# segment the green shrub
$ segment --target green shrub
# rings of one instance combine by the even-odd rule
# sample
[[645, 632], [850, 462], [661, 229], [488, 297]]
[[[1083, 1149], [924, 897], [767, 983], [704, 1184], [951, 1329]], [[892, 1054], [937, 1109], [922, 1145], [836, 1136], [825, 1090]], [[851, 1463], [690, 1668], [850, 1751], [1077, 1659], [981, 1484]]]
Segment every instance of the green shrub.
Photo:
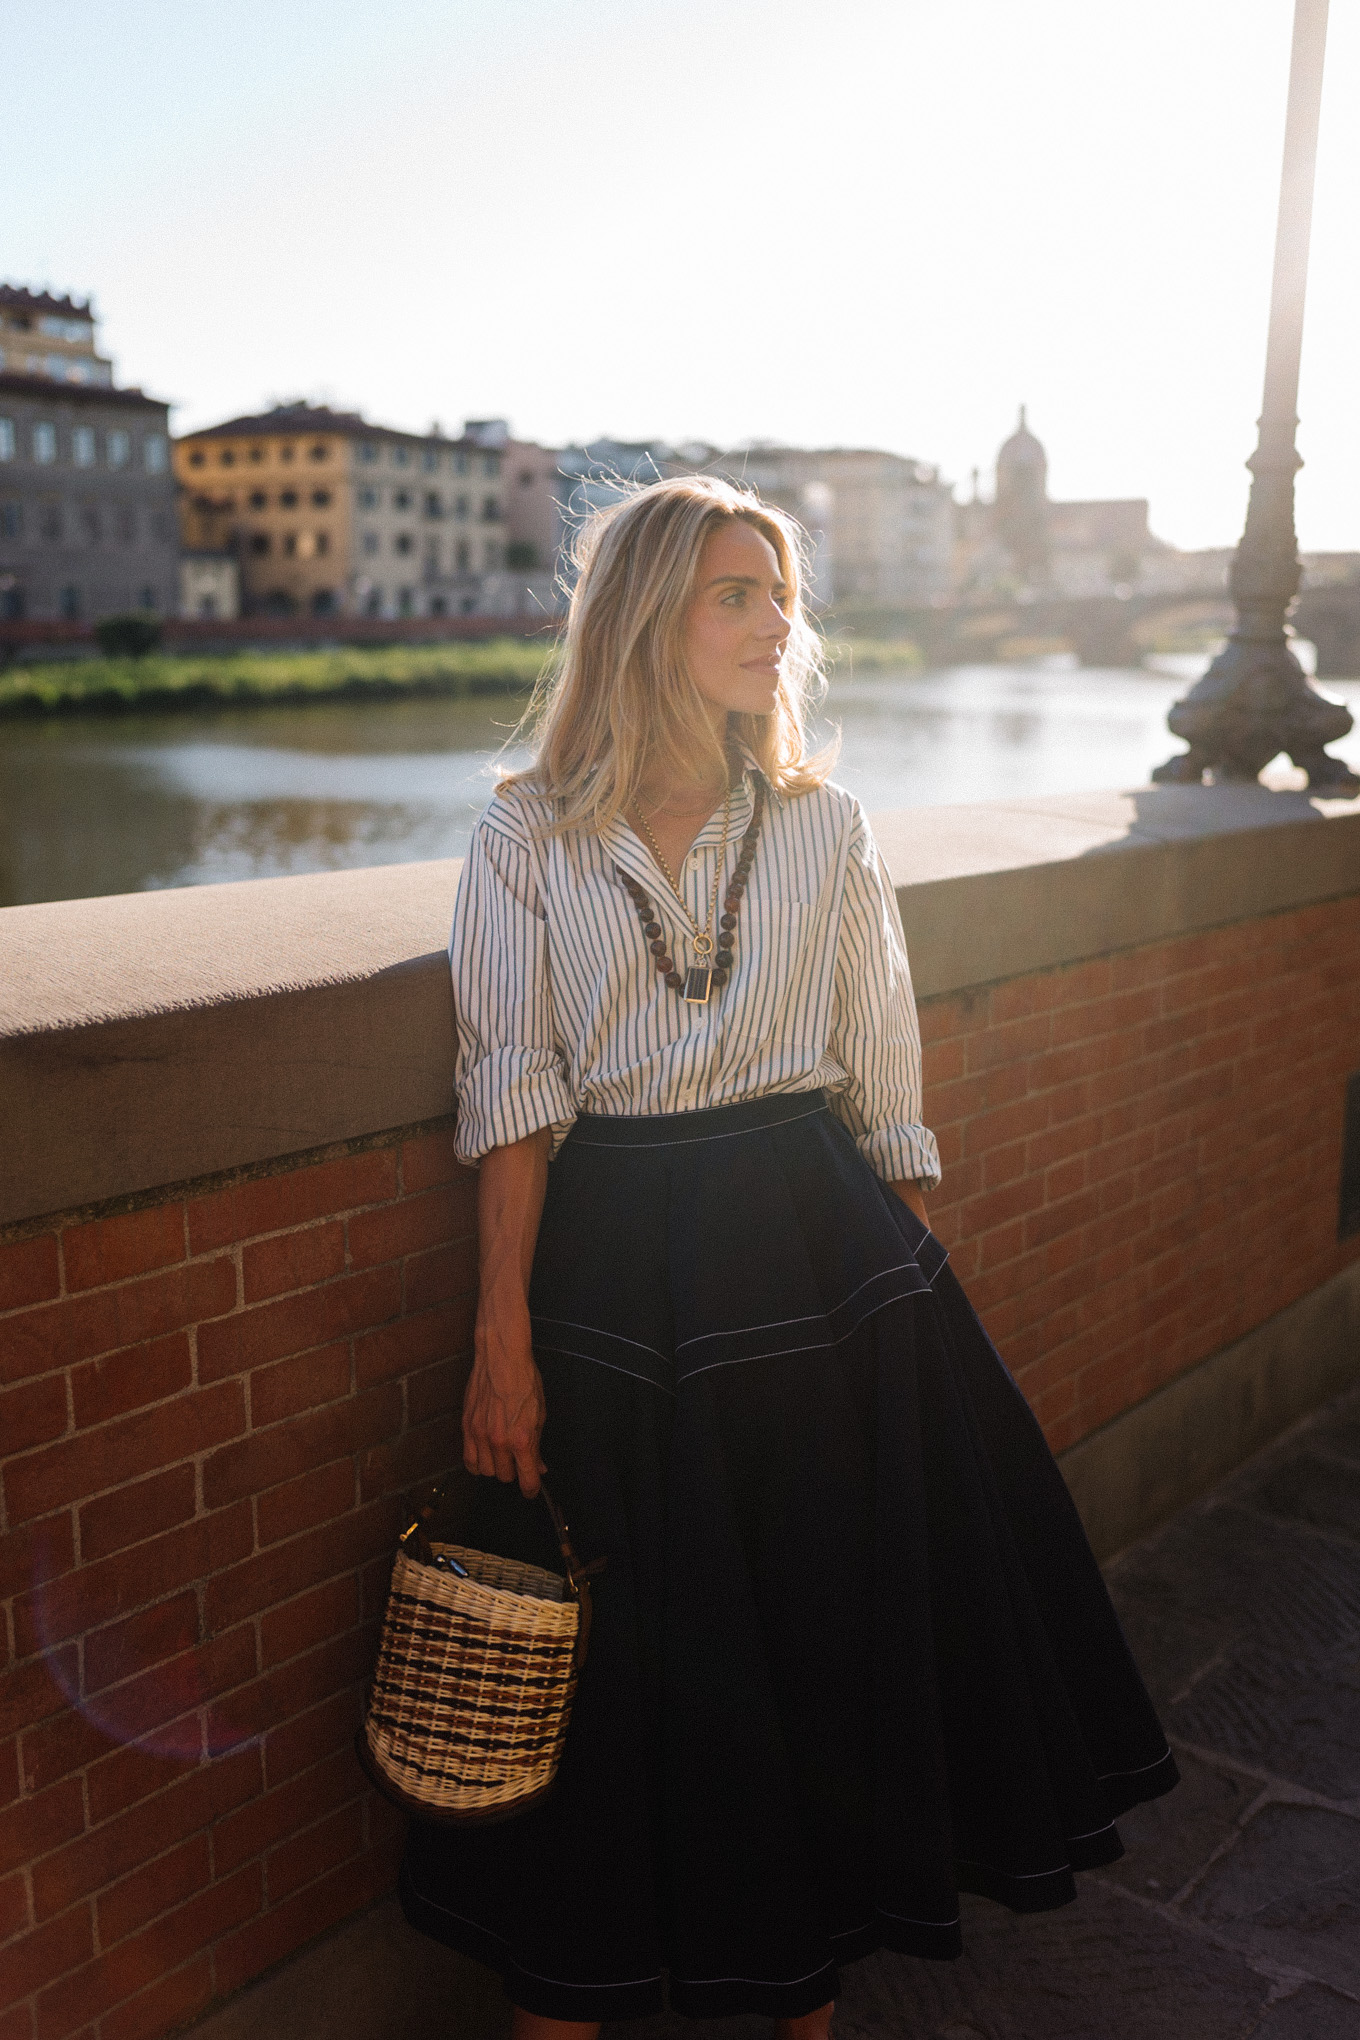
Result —
[[102, 652], [109, 658], [141, 658], [158, 649], [162, 639], [162, 624], [158, 618], [146, 612], [128, 612], [103, 618], [94, 625], [94, 634]]

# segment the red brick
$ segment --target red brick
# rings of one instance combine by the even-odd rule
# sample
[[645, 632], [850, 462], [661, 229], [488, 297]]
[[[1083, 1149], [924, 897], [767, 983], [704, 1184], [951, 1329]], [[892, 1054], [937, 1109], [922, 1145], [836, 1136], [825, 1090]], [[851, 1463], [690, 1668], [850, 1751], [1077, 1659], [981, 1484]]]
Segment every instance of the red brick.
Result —
[[240, 1438], [208, 1457], [203, 1466], [203, 1494], [210, 1508], [268, 1488], [314, 1465], [323, 1464], [396, 1433], [402, 1424], [402, 1397], [399, 1383], [388, 1383]]
[[0, 1736], [12, 1733], [61, 1711], [78, 1695], [78, 1663], [74, 1646], [28, 1659], [9, 1671], [0, 1690]]
[[1084, 1004], [1103, 998], [1112, 990], [1112, 970], [1110, 959], [1098, 958], [1079, 964], [1065, 967], [1054, 973], [1052, 999], [1054, 1009], [1073, 1004]]
[[354, 1627], [359, 1619], [357, 1580], [352, 1572], [328, 1581], [269, 1611], [260, 1622], [261, 1667], [266, 1670]]
[[351, 1384], [350, 1349], [346, 1342], [278, 1362], [255, 1371], [250, 1377], [250, 1403], [252, 1428], [257, 1429], [349, 1395]]
[[401, 1318], [389, 1326], [358, 1336], [354, 1342], [355, 1376], [358, 1388], [416, 1370], [461, 1351], [471, 1340], [475, 1310], [475, 1296], [470, 1290], [457, 1301]]
[[253, 1546], [250, 1504], [242, 1503], [185, 1524], [139, 1545], [135, 1566], [120, 1554], [80, 1567], [43, 1588], [15, 1601], [13, 1617], [18, 1654], [25, 1657], [39, 1650], [45, 1642], [58, 1642], [167, 1596], [190, 1582], [204, 1579], [241, 1559]]
[[266, 1732], [271, 1725], [305, 1709], [366, 1677], [371, 1671], [377, 1643], [376, 1632], [355, 1630], [275, 1668], [211, 1705], [208, 1715], [208, 1733], [216, 1747], [225, 1747]]
[[203, 1829], [97, 1894], [96, 1907], [101, 1947], [108, 1948], [208, 1885], [213, 1874], [209, 1833]]
[[[178, 1754], [165, 1748], [163, 1737], [157, 1736], [153, 1744], [120, 1748], [89, 1771], [87, 1781], [91, 1821], [96, 1824], [188, 1778], [203, 1775], [197, 1748], [190, 1754]], [[259, 1749], [252, 1747], [225, 1754], [213, 1754], [209, 1768], [213, 1784], [213, 1807], [209, 1817], [215, 1820], [263, 1790], [263, 1771]], [[196, 1718], [183, 1727], [201, 1727]]]
[[291, 1291], [309, 1288], [342, 1272], [345, 1266], [345, 1228], [343, 1220], [337, 1219], [278, 1234], [247, 1244], [242, 1255], [244, 1301], [247, 1305]]
[[462, 1459], [460, 1410], [445, 1411], [426, 1425], [410, 1428], [398, 1437], [367, 1451], [360, 1461], [360, 1496], [366, 1501], [383, 1494], [403, 1495], [419, 1482], [438, 1476]]
[[84, 1505], [79, 1512], [82, 1558], [88, 1563], [151, 1537], [191, 1518], [195, 1511], [195, 1471], [192, 1464], [184, 1464], [125, 1486]]
[[20, 1781], [17, 1737], [0, 1740], [0, 1809], [9, 1806], [19, 1797]]
[[440, 1184], [451, 1182], [459, 1183], [469, 1195], [475, 1192], [476, 1173], [457, 1161], [455, 1150], [455, 1128], [451, 1120], [447, 1125], [407, 1139], [401, 1146], [401, 1185], [406, 1196]]
[[0, 2012], [0, 2040], [34, 2040], [34, 2020], [31, 2001], [15, 2006], [8, 2012]]
[[74, 1564], [74, 1517], [68, 1508], [57, 1513], [10, 1530], [0, 1541], [0, 1601], [24, 1592], [69, 1570]]
[[993, 1025], [983, 1032], [971, 1034], [967, 1037], [966, 1064], [969, 1075], [980, 1073], [1002, 1064], [1026, 1061], [1048, 1049], [1052, 1023], [1046, 1010], [1027, 1017]]
[[170, 1266], [186, 1259], [184, 1203], [180, 1201], [66, 1228], [62, 1236], [67, 1288], [72, 1291], [97, 1287]]
[[207, 2007], [213, 1995], [211, 1955], [206, 1952], [127, 1999], [105, 2015], [100, 2023], [100, 2040], [156, 2040], [183, 2027]]
[[293, 1168], [189, 1201], [188, 1211], [191, 1251], [196, 1252], [252, 1238], [390, 1199], [397, 1194], [397, 1151], [395, 1145], [302, 1168]]
[[357, 1863], [342, 1864], [325, 1877], [299, 1891], [237, 1933], [224, 1938], [214, 1952], [216, 1986], [219, 1993], [232, 1991], [388, 1891], [395, 1875], [398, 1847], [395, 1843], [369, 1852]]
[[271, 1790], [334, 1752], [341, 1751], [353, 1762], [353, 1738], [362, 1717], [362, 1698], [356, 1686], [331, 1695], [319, 1705], [267, 1731], [264, 1740], [264, 1762]]
[[235, 1302], [235, 1268], [229, 1257], [197, 1262], [18, 1314], [5, 1325], [6, 1370], [13, 1379], [139, 1343], [229, 1310]]
[[70, 1501], [78, 1501], [206, 1449], [242, 1433], [245, 1423], [244, 1395], [241, 1383], [228, 1382], [197, 1390], [11, 1461], [4, 1469], [5, 1496], [11, 1522], [20, 1522]]
[[0, 2003], [6, 2006], [41, 1989], [92, 1958], [94, 1946], [90, 1908], [86, 1903], [28, 1933], [18, 1945], [6, 1948], [0, 1967]]
[[27, 1887], [24, 1876], [19, 1871], [0, 1879], [0, 1945], [28, 1927], [30, 1920]]
[[1053, 1004], [1056, 973], [1050, 971], [1037, 973], [1007, 981], [991, 987], [989, 1016], [990, 1024], [1000, 1024], [1048, 1011]]
[[413, 1313], [459, 1298], [473, 1298], [477, 1276], [477, 1248], [475, 1240], [470, 1239], [410, 1256], [404, 1264], [404, 1291], [406, 1311]]
[[58, 1848], [80, 1834], [84, 1827], [84, 1802], [79, 1779], [68, 1779], [47, 1790], [14, 1802], [0, 1819], [0, 1873], [21, 1867], [44, 1852]]
[[191, 1649], [198, 1641], [197, 1597], [192, 1590], [143, 1609], [120, 1621], [95, 1630], [85, 1637], [84, 1680], [86, 1693], [93, 1693]]
[[452, 1186], [443, 1186], [418, 1196], [408, 1196], [392, 1204], [353, 1216], [348, 1220], [348, 1243], [351, 1266], [368, 1267], [448, 1242], [459, 1235], [469, 1233], [465, 1200]]
[[0, 1394], [0, 1453], [9, 1457], [61, 1436], [67, 1428], [67, 1396], [65, 1375], [49, 1374], [31, 1379]]
[[111, 1420], [131, 1410], [157, 1402], [191, 1386], [193, 1376], [191, 1352], [187, 1332], [179, 1331], [159, 1340], [100, 1358], [71, 1370], [76, 1425], [81, 1428]]
[[102, 1953], [96, 1961], [45, 1993], [38, 2001], [38, 2040], [64, 2040], [89, 2018], [112, 2008], [135, 1992], [157, 1984], [166, 1972], [259, 1912], [263, 1893], [258, 1865], [250, 1865], [231, 1878], [212, 1885], [138, 1933]]
[[401, 1309], [400, 1268], [385, 1266], [342, 1277], [299, 1294], [250, 1307], [199, 1330], [198, 1357], [200, 1381], [216, 1379], [328, 1343], [396, 1317]]
[[25, 1790], [31, 1793], [41, 1790], [77, 1772], [104, 1755], [115, 1739], [79, 1707], [71, 1707], [28, 1729], [22, 1737], [21, 1761]]
[[56, 1235], [48, 1232], [29, 1239], [0, 1246], [0, 1312], [11, 1311], [58, 1296], [60, 1285], [58, 1250]]
[[244, 1804], [216, 1823], [213, 1832], [214, 1863], [220, 1875], [263, 1853], [278, 1842], [326, 1816], [337, 1807], [363, 1797], [365, 1781], [352, 1748], [352, 1733], [347, 1716], [343, 1744], [283, 1783]]
[[354, 1507], [356, 1487], [354, 1458], [346, 1456], [262, 1493], [257, 1501], [258, 1540], [260, 1549], [321, 1523], [330, 1521]]
[[442, 1362], [407, 1376], [407, 1421], [414, 1427], [432, 1419], [460, 1416], [470, 1365], [470, 1355], [464, 1354], [459, 1359]]
[[313, 1882], [341, 1863], [349, 1861], [360, 1853], [363, 1843], [362, 1806], [356, 1801], [303, 1833], [292, 1837], [270, 1853], [265, 1862], [266, 1885], [271, 1906], [277, 1904], [298, 1888]]
[[200, 1749], [201, 1728], [192, 1711], [253, 1679], [257, 1669], [257, 1648], [254, 1625], [244, 1624], [157, 1664], [99, 1695], [96, 1706], [99, 1724], [124, 1745], [153, 1735], [158, 1747], [195, 1757]]
[[205, 1597], [209, 1629], [222, 1629], [279, 1603], [321, 1581], [357, 1567], [377, 1555], [395, 1539], [399, 1514], [395, 1501], [381, 1501], [353, 1511], [290, 1540], [283, 1541], [233, 1567], [221, 1569], [208, 1581]]

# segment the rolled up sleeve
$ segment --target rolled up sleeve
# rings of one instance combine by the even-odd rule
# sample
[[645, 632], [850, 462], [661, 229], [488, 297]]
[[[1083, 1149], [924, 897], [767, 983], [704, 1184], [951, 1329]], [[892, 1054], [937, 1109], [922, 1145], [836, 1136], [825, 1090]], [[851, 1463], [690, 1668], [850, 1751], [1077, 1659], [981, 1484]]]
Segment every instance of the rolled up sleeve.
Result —
[[847, 1084], [832, 1095], [832, 1103], [872, 1168], [886, 1181], [914, 1180], [931, 1189], [941, 1180], [936, 1138], [922, 1122], [921, 1048], [916, 1010], [896, 899], [863, 812], [857, 806], [850, 845], [837, 954], [830, 1053], [849, 1075]]
[[458, 1103], [456, 1150], [462, 1161], [473, 1164], [494, 1147], [508, 1145], [548, 1126], [553, 1129], [555, 1147], [570, 1129], [576, 1115], [554, 1026], [546, 923], [524, 825], [507, 802], [497, 801], [478, 823], [464, 866], [455, 903], [450, 955], [457, 1028], [456, 1090]]

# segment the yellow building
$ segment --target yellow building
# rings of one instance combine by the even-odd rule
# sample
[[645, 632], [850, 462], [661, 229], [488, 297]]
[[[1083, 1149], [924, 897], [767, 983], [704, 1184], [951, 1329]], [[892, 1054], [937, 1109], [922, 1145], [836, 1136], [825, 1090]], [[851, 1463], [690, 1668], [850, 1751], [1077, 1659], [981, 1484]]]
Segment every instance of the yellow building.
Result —
[[436, 429], [424, 437], [370, 424], [360, 415], [296, 402], [193, 433], [176, 442], [173, 459], [180, 490], [181, 535], [186, 552], [229, 553], [239, 561], [243, 614], [404, 617], [478, 613], [486, 606], [487, 578], [502, 575], [506, 544], [502, 453], [468, 436], [450, 440]]

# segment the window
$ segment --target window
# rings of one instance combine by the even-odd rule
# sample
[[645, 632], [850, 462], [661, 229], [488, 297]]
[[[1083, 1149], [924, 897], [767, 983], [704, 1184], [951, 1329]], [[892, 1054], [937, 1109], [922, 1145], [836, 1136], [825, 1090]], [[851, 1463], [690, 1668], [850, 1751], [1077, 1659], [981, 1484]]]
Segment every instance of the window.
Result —
[[25, 612], [25, 594], [22, 586], [12, 583], [8, 585], [0, 584], [0, 615], [7, 620], [21, 620]]
[[309, 458], [314, 462], [321, 462], [327, 459], [329, 449], [325, 443], [318, 442], [312, 445], [309, 450]]
[[414, 549], [413, 539], [410, 533], [404, 532], [398, 534], [394, 542], [394, 549], [398, 555], [410, 555]]
[[438, 491], [426, 491], [424, 501], [424, 513], [427, 518], [436, 519], [443, 517], [443, 500]]
[[195, 449], [188, 454], [188, 464], [194, 468], [202, 467], [205, 463], [205, 455], [201, 450]]
[[96, 440], [94, 428], [87, 426], [79, 426], [74, 429], [72, 435], [72, 455], [75, 465], [82, 467], [89, 467], [94, 465], [96, 457]]
[[393, 506], [400, 510], [408, 510], [411, 506], [412, 499], [409, 490], [401, 489], [394, 492], [393, 497]]
[[469, 543], [465, 540], [460, 540], [456, 548], [456, 571], [465, 572], [469, 570], [471, 556]]
[[413, 614], [415, 605], [413, 588], [403, 586], [398, 593], [398, 611], [403, 616], [409, 616]]
[[55, 424], [49, 422], [38, 422], [33, 426], [32, 435], [33, 459], [40, 464], [50, 464], [55, 461], [57, 452], [57, 437]]
[[459, 495], [456, 500], [454, 507], [454, 514], [457, 519], [464, 520], [469, 516], [469, 498], [465, 495]]
[[120, 429], [108, 431], [106, 439], [106, 458], [108, 466], [112, 469], [119, 469], [126, 465], [129, 457], [130, 443], [128, 432]]
[[8, 539], [19, 539], [22, 535], [22, 510], [19, 502], [6, 502], [0, 505], [0, 537]]
[[383, 601], [383, 590], [379, 588], [372, 588], [368, 593], [364, 602], [364, 614], [373, 617], [381, 616]]
[[328, 507], [331, 501], [330, 491], [325, 489], [314, 489], [310, 498], [314, 507]]
[[251, 535], [249, 543], [251, 552], [254, 556], [261, 557], [267, 555], [270, 550], [270, 539], [268, 534], [258, 532]]
[[467, 475], [469, 471], [468, 456], [463, 452], [457, 452], [454, 457], [454, 472], [461, 476]]
[[259, 510], [266, 507], [268, 499], [265, 490], [256, 489], [250, 493], [248, 500], [250, 508]]
[[40, 534], [45, 540], [59, 541], [63, 534], [63, 519], [60, 505], [48, 502], [41, 507], [39, 527]]
[[101, 522], [98, 508], [90, 503], [81, 508], [80, 518], [82, 533], [87, 542], [97, 545], [101, 536]]
[[409, 449], [405, 445], [397, 444], [392, 447], [392, 458], [395, 465], [403, 467], [409, 465], [410, 455]]
[[147, 434], [143, 440], [143, 464], [148, 473], [162, 473], [166, 471], [167, 461], [166, 441], [162, 434]]
[[483, 473], [489, 479], [498, 477], [501, 469], [501, 456], [496, 453], [486, 453], [483, 457]]
[[282, 552], [287, 557], [296, 557], [298, 550], [298, 539], [296, 533], [286, 533], [282, 541]]
[[253, 464], [261, 464], [265, 458], [264, 449], [257, 445], [250, 448], [248, 454], [248, 460]]
[[445, 598], [441, 595], [436, 595], [431, 598], [430, 605], [430, 615], [435, 616], [444, 616], [447, 612], [447, 606]]
[[319, 589], [312, 594], [310, 606], [313, 614], [320, 616], [327, 616], [335, 613], [336, 605], [334, 591], [330, 589]]
[[426, 472], [436, 472], [439, 464], [439, 454], [436, 448], [428, 447], [422, 450], [422, 466]]
[[329, 534], [323, 530], [315, 534], [314, 543], [314, 551], [317, 556], [329, 554]]
[[155, 611], [159, 607], [157, 590], [149, 584], [145, 584], [140, 591], [138, 601], [138, 607], [148, 611]]
[[371, 557], [379, 553], [380, 545], [379, 533], [372, 531], [366, 531], [362, 534], [361, 545], [363, 555]]
[[295, 457], [295, 447], [290, 443], [285, 443], [279, 446], [279, 459], [284, 462], [291, 462]]
[[360, 508], [371, 510], [377, 506], [377, 491], [370, 486], [364, 486], [357, 491], [357, 503]]
[[357, 451], [360, 463], [368, 465], [376, 463], [379, 457], [379, 447], [373, 442], [360, 441]]
[[520, 487], [530, 487], [534, 484], [535, 478], [533, 471], [529, 470], [522, 470], [518, 477]]
[[[234, 466], [236, 458], [235, 451], [231, 448], [224, 448], [219, 455], [219, 463], [224, 467]], [[126, 444], [127, 434], [120, 435]], [[126, 452], [123, 457], [126, 458]]]
[[488, 495], [483, 498], [481, 516], [483, 522], [495, 522], [499, 520], [500, 514], [500, 508], [498, 498], [493, 495]]
[[16, 437], [14, 423], [9, 417], [0, 418], [0, 460], [9, 461], [14, 459], [16, 451]]
[[298, 501], [298, 496], [296, 490], [288, 489], [281, 492], [279, 499], [280, 506], [289, 509], [296, 508]]
[[79, 587], [75, 584], [64, 584], [59, 591], [58, 604], [60, 616], [65, 620], [77, 620], [81, 612], [81, 597]]

